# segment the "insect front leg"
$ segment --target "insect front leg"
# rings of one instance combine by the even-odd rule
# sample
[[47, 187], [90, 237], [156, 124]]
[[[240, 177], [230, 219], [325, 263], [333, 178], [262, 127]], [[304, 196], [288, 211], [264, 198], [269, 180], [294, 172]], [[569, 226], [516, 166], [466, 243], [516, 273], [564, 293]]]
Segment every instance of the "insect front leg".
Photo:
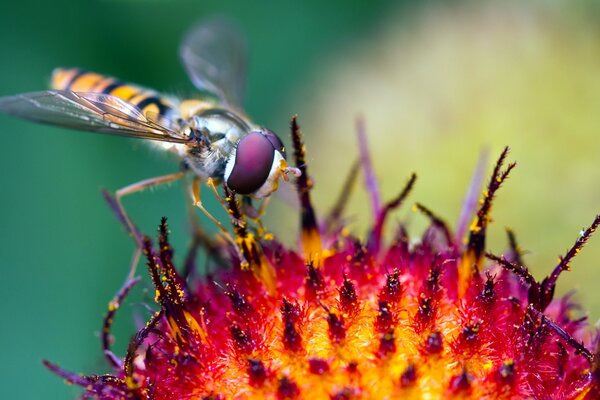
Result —
[[237, 255], [239, 256], [240, 260], [245, 261], [245, 258], [240, 251], [238, 244], [231, 234], [220, 221], [217, 220], [204, 206], [201, 200], [200, 191], [200, 178], [196, 176], [192, 181], [190, 188], [193, 204], [201, 210], [219, 229], [227, 241], [231, 243], [236, 250]]
[[200, 178], [196, 176], [193, 180], [191, 186], [191, 193], [193, 204], [197, 207], [220, 229], [223, 234], [230, 236], [229, 233], [222, 223], [215, 218], [204, 206], [201, 200], [200, 191]]
[[[206, 251], [207, 259], [207, 264], [209, 258], [214, 260], [218, 265], [222, 265], [225, 261], [223, 253], [223, 247], [224, 241], [219, 237], [215, 237], [204, 230], [199, 221], [194, 199], [191, 203], [186, 195], [185, 204], [189, 217], [192, 233], [192, 242], [184, 259], [184, 263], [183, 276], [186, 281], [192, 279], [195, 271], [197, 250], [202, 248]], [[190, 189], [186, 186], [186, 194]], [[208, 264], [206, 270], [208, 272]], [[191, 185], [189, 182], [187, 186]]]

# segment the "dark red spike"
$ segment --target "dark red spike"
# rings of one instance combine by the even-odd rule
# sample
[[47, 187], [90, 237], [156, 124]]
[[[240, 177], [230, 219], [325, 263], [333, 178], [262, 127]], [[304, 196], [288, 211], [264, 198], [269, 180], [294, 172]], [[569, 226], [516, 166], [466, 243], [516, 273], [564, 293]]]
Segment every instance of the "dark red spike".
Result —
[[355, 391], [350, 388], [344, 388], [332, 395], [330, 397], [331, 400], [350, 400], [355, 398]]
[[160, 259], [158, 258], [153, 249], [151, 239], [147, 237], [143, 237], [143, 244], [144, 254], [147, 260], [147, 264], [153, 284], [158, 294], [158, 302], [164, 307], [170, 302], [169, 295], [162, 282], [161, 277], [161, 271], [162, 267]]
[[403, 372], [400, 377], [400, 383], [401, 387], [408, 387], [412, 385], [416, 382], [417, 376], [416, 367], [414, 363], [409, 363]]
[[43, 360], [43, 365], [52, 372], [66, 380], [69, 383], [84, 387], [87, 393], [97, 396], [104, 395], [110, 395], [111, 398], [130, 398], [136, 400], [141, 400], [137, 393], [131, 392], [127, 386], [126, 382], [118, 377], [111, 375], [93, 375], [85, 376], [72, 373], [61, 368], [57, 365], [46, 360]]
[[592, 366], [594, 365], [595, 355], [582, 344], [584, 343], [580, 343], [567, 332], [531, 305], [527, 308], [534, 315], [541, 319], [542, 323], [547, 325], [561, 338], [566, 341], [568, 345], [572, 347], [575, 351], [575, 354], [582, 355], [590, 364]]
[[380, 334], [379, 348], [377, 353], [379, 357], [384, 357], [390, 354], [395, 353], [396, 349], [395, 337], [393, 329], [381, 335]]
[[325, 373], [329, 372], [330, 369], [329, 364], [326, 360], [319, 358], [313, 358], [309, 359], [309, 370], [312, 374], [321, 375], [325, 374]]
[[284, 297], [283, 300], [283, 304], [280, 309], [283, 319], [286, 320], [291, 321], [295, 323], [300, 319], [302, 312], [298, 303], [296, 302], [293, 303]]
[[255, 348], [255, 344], [252, 338], [249, 333], [243, 330], [240, 326], [236, 325], [232, 325], [230, 328], [230, 333], [238, 351], [247, 354], [251, 353]]
[[591, 372], [592, 381], [590, 391], [588, 395], [584, 400], [591, 400], [595, 399], [600, 398], [600, 343], [596, 343], [596, 348], [594, 356], [595, 363], [592, 367]]
[[307, 266], [307, 275], [305, 279], [305, 283], [308, 297], [310, 299], [315, 300], [320, 298], [325, 286], [323, 277], [318, 269], [310, 262]]
[[417, 202], [415, 206], [419, 211], [429, 218], [433, 226], [437, 228], [441, 231], [448, 246], [452, 246], [454, 243], [452, 234], [446, 222], [422, 204]]
[[515, 364], [513, 360], [507, 360], [502, 363], [498, 369], [497, 374], [499, 382], [506, 385], [511, 385], [515, 382], [516, 374]]
[[368, 246], [369, 251], [373, 254], [378, 254], [381, 246], [381, 240], [385, 223], [389, 213], [401, 205], [410, 193], [416, 181], [417, 176], [414, 172], [398, 196], [386, 204], [376, 216], [372, 231], [369, 237]]
[[463, 327], [461, 334], [462, 339], [467, 343], [471, 343], [475, 342], [478, 338], [481, 327], [481, 320], [475, 320], [471, 321]]
[[302, 338], [297, 328], [297, 324], [301, 316], [300, 306], [296, 303], [292, 303], [288, 299], [284, 298], [282, 307], [280, 309], [282, 315], [283, 325], [283, 335], [282, 339], [285, 348], [291, 351], [296, 352], [302, 350]]
[[164, 314], [164, 309], [162, 309], [153, 315], [148, 323], [141, 329], [140, 329], [132, 339], [129, 344], [123, 367], [124, 369], [126, 380], [129, 386], [133, 385], [137, 388], [137, 383], [135, 383], [133, 375], [134, 370], [133, 365], [136, 351], [148, 336], [154, 329]]
[[436, 354], [440, 353], [443, 349], [443, 337], [441, 332], [438, 331], [434, 331], [430, 333], [425, 342], [425, 351], [430, 354]]
[[558, 278], [563, 271], [568, 271], [570, 268], [569, 264], [573, 259], [585, 245], [591, 236], [596, 230], [600, 224], [600, 214], [598, 214], [590, 226], [584, 231], [582, 233], [571, 248], [564, 257], [560, 257], [560, 261], [553, 271], [550, 276], [545, 279], [541, 284], [541, 293], [542, 297], [540, 310], [542, 313], [552, 300]]
[[410, 193], [416, 181], [417, 177], [416, 173], [412, 173], [409, 179], [404, 187], [397, 197], [393, 199], [384, 206], [384, 212], [388, 212], [400, 206]]
[[501, 170], [509, 151], [509, 147], [505, 147], [496, 163], [486, 191], [485, 192], [479, 208], [477, 212], [475, 221], [470, 230], [466, 251], [474, 255], [477, 267], [479, 267], [478, 263], [485, 251], [485, 239], [487, 226], [490, 220], [490, 211], [496, 192], [507, 178], [512, 169], [516, 166], [516, 163], [510, 163], [504, 171]]
[[367, 249], [361, 242], [359, 238], [352, 238], [353, 251], [351, 257], [351, 263], [357, 266], [364, 267], [367, 261], [367, 253], [368, 253]]
[[268, 292], [272, 294], [276, 292], [276, 281], [275, 270], [265, 257], [260, 242], [253, 234], [248, 231], [246, 219], [244, 215], [240, 210], [235, 194], [223, 183], [223, 189], [226, 197], [227, 209], [234, 229], [235, 237], [234, 249], [236, 255], [239, 260], [239, 267], [243, 270], [250, 269], [256, 278], [262, 282]]
[[496, 298], [494, 277], [486, 270], [486, 280], [480, 293], [477, 298], [485, 304], [489, 306], [489, 305], [493, 304]]
[[391, 309], [391, 306], [389, 302], [383, 301], [380, 300], [378, 304], [378, 314], [376, 318], [375, 324], [377, 332], [382, 333], [386, 332], [393, 328], [395, 324], [395, 318]]
[[356, 292], [354, 285], [350, 279], [344, 273], [344, 280], [341, 286], [338, 290], [339, 294], [339, 302], [341, 310], [345, 313], [350, 314], [355, 313], [358, 309], [359, 304]]
[[188, 291], [183, 280], [179, 275], [173, 264], [173, 251], [169, 241], [167, 219], [166, 217], [162, 217], [159, 227], [158, 243], [159, 245], [159, 255], [164, 271], [163, 271], [167, 285], [167, 289], [169, 293], [169, 297], [173, 299], [178, 299], [178, 303], [183, 301], [183, 293], [187, 293]]
[[456, 225], [456, 243], [460, 243], [464, 237], [473, 215], [478, 205], [478, 201], [485, 176], [485, 171], [489, 156], [489, 152], [487, 149], [483, 149], [480, 153], [478, 160], [466, 192], [459, 218]]
[[419, 299], [419, 304], [416, 315], [415, 314], [414, 328], [417, 333], [421, 333], [434, 322], [434, 318], [436, 311], [436, 304], [432, 298], [422, 294]]
[[356, 374], [354, 373], [358, 372], [358, 363], [355, 361], [351, 361], [353, 362], [349, 362], [346, 368], [346, 370], [351, 374]]
[[298, 398], [300, 394], [300, 391], [298, 385], [288, 377], [285, 376], [279, 380], [277, 392], [277, 400], [292, 400]]
[[434, 306], [432, 303], [432, 299], [429, 297], [421, 297], [419, 301], [418, 314], [419, 315], [424, 319], [429, 319], [433, 314], [435, 310], [434, 311]]
[[310, 192], [313, 186], [313, 182], [310, 178], [307, 171], [306, 149], [303, 141], [301, 132], [297, 120], [297, 116], [293, 116], [291, 122], [291, 133], [294, 152], [294, 159], [296, 168], [300, 170], [301, 174], [296, 180], [296, 186], [298, 191], [301, 208], [301, 226], [304, 250], [309, 259], [315, 256], [315, 252], [320, 253], [321, 249], [320, 234], [318, 228], [316, 215], [310, 197]]
[[517, 241], [516, 236], [513, 230], [509, 228], [506, 228], [506, 231], [508, 239], [510, 249], [511, 253], [510, 261], [518, 265], [525, 266], [524, 261], [523, 263], [522, 257], [523, 253]]
[[457, 394], [461, 392], [466, 392], [470, 391], [473, 379], [472, 375], [469, 374], [466, 369], [463, 369], [462, 373], [458, 375], [453, 377], [450, 381], [449, 388], [451, 392]]
[[432, 263], [429, 272], [425, 285], [426, 293], [429, 295], [434, 296], [439, 293], [442, 289], [441, 282], [440, 277], [441, 279], [442, 270], [441, 265], [438, 264], [438, 260], [436, 258]]
[[329, 334], [330, 339], [333, 343], [337, 344], [344, 340], [346, 335], [346, 328], [344, 324], [344, 321], [342, 317], [328, 310], [327, 322], [328, 320]]
[[567, 365], [569, 356], [567, 351], [565, 347], [558, 339], [556, 343], [558, 348], [557, 357], [557, 375], [558, 379], [562, 381], [565, 376], [565, 366]]
[[206, 396], [202, 397], [202, 400], [224, 400], [224, 399], [221, 395], [214, 393], [212, 393]]
[[69, 371], [65, 370], [57, 365], [47, 360], [43, 360], [42, 362], [45, 367], [55, 374], [59, 376], [64, 379], [71, 384], [72, 384], [84, 387], [88, 386], [91, 383], [89, 378]]
[[496, 262], [505, 269], [512, 272], [521, 278], [530, 286], [528, 300], [530, 304], [539, 305], [541, 293], [541, 289], [539, 284], [535, 278], [531, 274], [526, 267], [512, 263], [505, 259], [504, 256], [500, 257], [494, 255], [486, 252], [486, 257], [491, 260]]
[[229, 189], [226, 184], [223, 184], [223, 188], [227, 205], [227, 210], [230, 216], [235, 235], [238, 240], [238, 247], [242, 257], [241, 264], [249, 263], [249, 267], [255, 272], [260, 266], [259, 250], [256, 241], [250, 241], [244, 240], [249, 237], [245, 218], [240, 209], [237, 199], [236, 194]]
[[386, 276], [386, 282], [379, 296], [380, 301], [388, 302], [392, 304], [395, 304], [399, 302], [401, 297], [402, 291], [401, 285], [399, 277], [399, 271], [395, 269], [392, 273], [388, 273]]
[[245, 238], [247, 234], [246, 224], [244, 222], [245, 218], [240, 209], [237, 199], [236, 194], [232, 191], [224, 183], [223, 188], [227, 205], [227, 210], [230, 215], [234, 231], [237, 237]]
[[[179, 292], [174, 294], [164, 286], [161, 272], [165, 271], [164, 265], [153, 249], [151, 241], [148, 237], [144, 237], [143, 242], [144, 248], [143, 248], [152, 280], [157, 292], [157, 301], [165, 312], [168, 317], [172, 317], [174, 322], [185, 336], [189, 331], [188, 322], [183, 313], [183, 297]], [[168, 285], [173, 283], [164, 275]], [[186, 338], [177, 336], [178, 341]]]
[[267, 378], [267, 371], [262, 361], [254, 359], [248, 359], [248, 366], [247, 370], [249, 378], [249, 383], [252, 387], [257, 388], [262, 387]]
[[[152, 280], [157, 292], [157, 301], [165, 311], [168, 317], [172, 317], [174, 322], [185, 336], [189, 331], [188, 321], [184, 315], [183, 303], [184, 299], [181, 291], [172, 291], [168, 290], [169, 286], [173, 287], [175, 284], [165, 274], [164, 276], [167, 283], [167, 288], [163, 284], [163, 273], [165, 273], [165, 267], [162, 263], [160, 257], [156, 254], [148, 237], [144, 237], [143, 242], [144, 248], [143, 248]], [[186, 339], [178, 335], [177, 339]]]
[[302, 348], [302, 338], [296, 327], [295, 323], [291, 320], [284, 320], [283, 338], [283, 343], [285, 348], [290, 351], [295, 352], [299, 352]]
[[101, 337], [102, 347], [103, 352], [110, 365], [119, 371], [122, 367], [122, 363], [111, 350], [111, 346], [112, 342], [111, 337], [111, 329], [115, 314], [130, 291], [141, 279], [137, 277], [132, 279], [127, 280], [110, 302], [107, 313], [103, 320], [103, 325]]
[[238, 291], [237, 288], [227, 285], [227, 289], [226, 294], [230, 300], [234, 311], [242, 320], [246, 322], [250, 322], [254, 319], [255, 315], [255, 311], [251, 304], [247, 300], [246, 296], [245, 296]]
[[164, 264], [172, 262], [173, 251], [168, 240], [168, 231], [167, 218], [163, 216], [159, 225], [159, 252], [161, 259]]

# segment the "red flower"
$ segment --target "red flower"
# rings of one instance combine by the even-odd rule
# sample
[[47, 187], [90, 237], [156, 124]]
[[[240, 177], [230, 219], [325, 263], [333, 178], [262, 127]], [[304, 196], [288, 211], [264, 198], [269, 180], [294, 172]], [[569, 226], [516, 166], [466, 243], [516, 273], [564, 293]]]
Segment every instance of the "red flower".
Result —
[[569, 297], [554, 299], [555, 281], [600, 223], [598, 215], [548, 277], [538, 282], [525, 268], [513, 234], [509, 232], [510, 250], [500, 256], [485, 253], [485, 240], [493, 198], [516, 164], [504, 165], [508, 149], [501, 154], [470, 228], [466, 245], [443, 221], [421, 204], [415, 205], [432, 223], [418, 243], [412, 245], [402, 225], [387, 245], [381, 236], [387, 214], [404, 202], [417, 178], [414, 174], [398, 197], [381, 206], [365, 148], [362, 144], [363, 165], [375, 212], [375, 224], [365, 242], [347, 233], [340, 219], [342, 204], [319, 226], [309, 198], [311, 185], [299, 130], [294, 118], [292, 128], [296, 164], [303, 172], [297, 183], [301, 203], [302, 251], [289, 249], [264, 234], [263, 230], [241, 212], [235, 196], [225, 188], [227, 206], [234, 222], [235, 246], [209, 244], [212, 256], [222, 265], [213, 275], [193, 282], [174, 268], [165, 218], [161, 221], [157, 248], [145, 237], [144, 249], [159, 309], [133, 338], [123, 362], [110, 352], [108, 334], [115, 310], [136, 280], [128, 281], [112, 304], [105, 322], [104, 344], [108, 358], [115, 370], [114, 375], [76, 376], [46, 361], [46, 366], [69, 381], [84, 387], [86, 399], [373, 399], [406, 398], [595, 399], [599, 397], [600, 370], [597, 359], [598, 335], [583, 319], [571, 319], [570, 311], [575, 305]]

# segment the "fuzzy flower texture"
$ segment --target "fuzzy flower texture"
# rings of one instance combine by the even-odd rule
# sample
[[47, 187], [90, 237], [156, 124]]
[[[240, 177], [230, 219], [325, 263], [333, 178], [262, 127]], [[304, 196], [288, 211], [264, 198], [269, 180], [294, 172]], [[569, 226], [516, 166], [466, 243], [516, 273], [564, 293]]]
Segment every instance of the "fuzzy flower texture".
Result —
[[[600, 399], [599, 334], [584, 318], [571, 315], [578, 309], [570, 297], [554, 298], [557, 280], [600, 223], [599, 214], [544, 279], [538, 281], [526, 268], [513, 234], [508, 232], [507, 252], [497, 255], [486, 253], [485, 240], [494, 196], [516, 164], [506, 164], [508, 148], [501, 153], [481, 199], [467, 196], [466, 217], [471, 223], [455, 233], [422, 203], [414, 205], [431, 223], [419, 241], [410, 240], [402, 225], [388, 241], [381, 237], [388, 214], [404, 202], [417, 178], [413, 174], [396, 199], [381, 204], [364, 137], [359, 131], [361, 160], [350, 173], [336, 207], [322, 222], [316, 218], [310, 199], [311, 181], [305, 164], [305, 150], [295, 117], [292, 121], [294, 161], [303, 174], [296, 180], [301, 212], [300, 250], [289, 249], [267, 234], [247, 203], [224, 188], [223, 205], [228, 209], [234, 229], [227, 240], [215, 241], [199, 234], [194, 243], [204, 245], [216, 268], [205, 277], [195, 276], [189, 265], [178, 271], [173, 264], [165, 218], [160, 225], [157, 246], [147, 237], [140, 237], [155, 292], [157, 310], [132, 339], [123, 360], [111, 351], [110, 327], [116, 311], [138, 278], [128, 280], [110, 304], [102, 335], [104, 353], [114, 372], [107, 375], [77, 375], [45, 360], [46, 366], [69, 382], [84, 387], [83, 399], [120, 399], [278, 399]], [[374, 212], [374, 223], [365, 241], [356, 238], [343, 225], [342, 211], [353, 182], [362, 168]]]

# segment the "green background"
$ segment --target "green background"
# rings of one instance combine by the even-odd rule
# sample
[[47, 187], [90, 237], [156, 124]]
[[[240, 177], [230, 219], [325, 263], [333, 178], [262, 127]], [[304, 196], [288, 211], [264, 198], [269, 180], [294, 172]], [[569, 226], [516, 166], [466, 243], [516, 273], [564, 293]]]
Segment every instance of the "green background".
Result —
[[[75, 372], [96, 373], [106, 371], [97, 336], [107, 304], [124, 277], [134, 247], [99, 195], [102, 188], [115, 190], [138, 180], [174, 171], [178, 164], [167, 156], [150, 151], [143, 143], [126, 139], [79, 133], [23, 122], [0, 115], [1, 231], [0, 294], [0, 399], [73, 399], [81, 390], [67, 386], [42, 367], [40, 360], [45, 357]], [[345, 54], [343, 63], [352, 65], [353, 48], [375, 46], [385, 26], [412, 22], [415, 9], [393, 1], [250, 1], [138, 1], [34, 2], [2, 2], [0, 8], [0, 96], [45, 88], [53, 67], [76, 65], [168, 92], [193, 93], [175, 53], [182, 34], [199, 18], [217, 13], [236, 18], [247, 35], [252, 54], [247, 92], [247, 111], [253, 118], [285, 136], [290, 114], [306, 111], [307, 119], [302, 121], [309, 144], [315, 148], [315, 176], [324, 182], [339, 185], [341, 166], [348, 164], [348, 156], [333, 150], [335, 145], [320, 139], [317, 123], [310, 120], [311, 109], [326, 109], [321, 103], [328, 88], [323, 76], [337, 76], [337, 54]], [[598, 146], [589, 148], [586, 154], [588, 176], [584, 179], [559, 183], [561, 190], [537, 193], [546, 220], [532, 219], [533, 230], [548, 232], [554, 241], [547, 246], [533, 234], [520, 235], [523, 242], [534, 243], [536, 252], [547, 254], [547, 262], [572, 244], [578, 230], [600, 211], [600, 193], [583, 189], [600, 187]], [[161, 216], [168, 215], [179, 258], [187, 247], [187, 226], [181, 185], [133, 196], [124, 202], [144, 232], [153, 232]], [[600, 315], [600, 299], [592, 293], [597, 276], [598, 239], [592, 241], [587, 257], [569, 276], [572, 283], [583, 280], [580, 297], [595, 319]], [[455, 216], [471, 170], [467, 167], [455, 172], [456, 184], [442, 186], [443, 195], [427, 201], [428, 189], [413, 197], [449, 216]], [[117, 316], [115, 349], [121, 355], [133, 328], [133, 314], [146, 315], [143, 306], [152, 296], [140, 288], [132, 295], [125, 310]], [[413, 168], [434, 183], [437, 170], [428, 170], [427, 158], [388, 176], [397, 159], [377, 159], [377, 167], [385, 177], [384, 193], [391, 196]], [[270, 218], [271, 229], [291, 243], [297, 214], [277, 203]], [[535, 160], [543, 166], [557, 165], [548, 153], [529, 151], [526, 143], [514, 150], [518, 160]], [[527, 227], [527, 213], [511, 214], [513, 207], [506, 201], [498, 206], [508, 221], [498, 224], [498, 231], [505, 224]], [[578, 211], [569, 225], [554, 226], [552, 219], [561, 209], [551, 207], [554, 203], [569, 204]], [[475, 162], [477, 152], [451, 153], [433, 147], [429, 150], [443, 166], [445, 158], [460, 158], [471, 167]], [[497, 151], [508, 139], [492, 136], [480, 139]], [[350, 126], [355, 115], [326, 114], [329, 119]], [[357, 106], [382, 108], [375, 96], [368, 99], [356, 98]], [[333, 193], [322, 188], [318, 203], [328, 205]], [[549, 269], [546, 263], [533, 269], [538, 276]], [[579, 192], [592, 193], [578, 206], [577, 198]], [[353, 207], [356, 217], [368, 220], [366, 214]], [[351, 144], [355, 135], [349, 133], [341, 140]], [[528, 180], [527, 161], [520, 182]], [[519, 199], [519, 194], [508, 190], [508, 198]], [[569, 160], [561, 160], [560, 168], [568, 168]], [[493, 249], [502, 249], [499, 238]], [[356, 73], [351, 79], [361, 80]]]

